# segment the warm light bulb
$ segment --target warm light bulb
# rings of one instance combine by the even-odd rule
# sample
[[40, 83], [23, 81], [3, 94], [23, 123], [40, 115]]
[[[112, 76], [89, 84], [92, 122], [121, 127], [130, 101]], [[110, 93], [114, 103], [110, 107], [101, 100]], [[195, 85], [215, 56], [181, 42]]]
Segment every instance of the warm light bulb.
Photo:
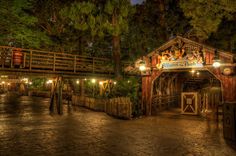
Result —
[[139, 68], [140, 71], [142, 71], [146, 70], [146, 67], [143, 65], [142, 64]]
[[52, 80], [49, 80], [45, 83], [49, 84], [53, 82]]
[[97, 81], [94, 79], [91, 80], [93, 84], [94, 83]]
[[220, 67], [221, 63], [220, 65], [220, 62], [214, 62], [213, 65], [213, 67], [217, 68]]
[[103, 85], [103, 82], [101, 81], [98, 83], [101, 85]]
[[78, 81], [77, 79], [76, 84], [79, 84], [79, 80]]
[[114, 85], [118, 84], [116, 83], [118, 82], [114, 81]]

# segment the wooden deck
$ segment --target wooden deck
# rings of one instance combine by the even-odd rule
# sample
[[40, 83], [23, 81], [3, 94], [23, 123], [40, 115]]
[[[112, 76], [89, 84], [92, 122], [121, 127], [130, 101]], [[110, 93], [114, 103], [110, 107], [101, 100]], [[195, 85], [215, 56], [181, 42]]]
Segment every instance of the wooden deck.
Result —
[[103, 58], [91, 57], [71, 54], [56, 52], [43, 51], [39, 50], [23, 49], [5, 46], [0, 46], [0, 58], [1, 56], [0, 65], [0, 72], [6, 74], [20, 74], [24, 75], [26, 74], [49, 75], [76, 76], [76, 77], [81, 76], [92, 76], [109, 77], [114, 75], [113, 67], [111, 59]]

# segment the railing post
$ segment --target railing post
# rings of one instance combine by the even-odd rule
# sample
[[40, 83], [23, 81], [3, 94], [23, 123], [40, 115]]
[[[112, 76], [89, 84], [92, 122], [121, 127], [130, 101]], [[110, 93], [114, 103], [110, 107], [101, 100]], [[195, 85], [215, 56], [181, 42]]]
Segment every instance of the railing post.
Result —
[[74, 56], [74, 73], [76, 73], [76, 56]]
[[13, 49], [11, 49], [11, 68], [13, 68], [13, 63], [14, 59], [13, 58]]
[[92, 64], [93, 62], [92, 69], [93, 74], [94, 72], [94, 63], [95, 65], [94, 60], [94, 56], [92, 60], [93, 61]]
[[24, 54], [23, 57], [23, 68], [25, 68], [26, 60], [26, 53], [22, 53]]
[[32, 69], [32, 49], [30, 52], [30, 61], [29, 68], [31, 72]]
[[56, 58], [56, 54], [54, 52], [53, 59], [53, 71], [55, 71], [55, 66]]

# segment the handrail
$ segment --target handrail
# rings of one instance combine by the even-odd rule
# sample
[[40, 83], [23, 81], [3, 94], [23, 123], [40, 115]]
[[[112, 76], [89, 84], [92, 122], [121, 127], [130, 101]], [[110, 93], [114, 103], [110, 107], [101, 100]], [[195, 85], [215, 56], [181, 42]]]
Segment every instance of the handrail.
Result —
[[25, 70], [30, 72], [39, 71], [46, 72], [44, 71], [53, 72], [60, 72], [62, 73], [67, 72], [71, 72], [71, 74], [82, 72], [97, 74], [109, 74], [114, 73], [112, 66], [110, 64], [112, 60], [107, 58], [88, 57], [86, 56], [77, 55], [55, 52], [50, 52], [38, 50], [24, 49], [12, 47], [4, 46], [0, 46], [0, 60], [1, 58], [0, 66], [4, 69], [12, 69], [16, 70], [18, 69]]
[[170, 98], [174, 98], [180, 96], [179, 94], [175, 95], [167, 95], [163, 96], [153, 95], [153, 98], [163, 99]]
[[91, 57], [89, 56], [80, 55], [76, 54], [72, 54], [61, 52], [47, 51], [41, 50], [29, 49], [21, 48], [6, 46], [0, 46], [0, 48], [15, 49], [20, 49], [22, 51], [30, 51], [35, 52], [33, 51], [38, 52], [50, 54], [49, 53], [61, 54], [70, 56], [74, 56], [86, 58], [91, 58], [91, 59], [93, 58], [103, 60], [112, 60], [108, 58]]
[[159, 111], [167, 108], [172, 104], [176, 103], [178, 100], [180, 96], [181, 95], [177, 94], [175, 95], [167, 95], [161, 96], [157, 95], [153, 95], [152, 100], [152, 106], [156, 112], [158, 109]]

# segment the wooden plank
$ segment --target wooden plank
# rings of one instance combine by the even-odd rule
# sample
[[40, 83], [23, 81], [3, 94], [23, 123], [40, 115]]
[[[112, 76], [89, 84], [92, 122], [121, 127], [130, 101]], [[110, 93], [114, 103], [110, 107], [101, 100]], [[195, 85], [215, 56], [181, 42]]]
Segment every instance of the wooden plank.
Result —
[[74, 73], [76, 73], [76, 56], [74, 56]]
[[25, 68], [26, 60], [26, 53], [23, 53], [23, 68]]
[[32, 64], [32, 51], [30, 51], [30, 58], [29, 69], [31, 72]]
[[92, 68], [92, 73], [94, 73], [94, 59], [93, 57]]
[[53, 56], [53, 71], [55, 71], [55, 60], [56, 62], [55, 53]]
[[13, 68], [13, 50], [11, 50], [11, 68]]

